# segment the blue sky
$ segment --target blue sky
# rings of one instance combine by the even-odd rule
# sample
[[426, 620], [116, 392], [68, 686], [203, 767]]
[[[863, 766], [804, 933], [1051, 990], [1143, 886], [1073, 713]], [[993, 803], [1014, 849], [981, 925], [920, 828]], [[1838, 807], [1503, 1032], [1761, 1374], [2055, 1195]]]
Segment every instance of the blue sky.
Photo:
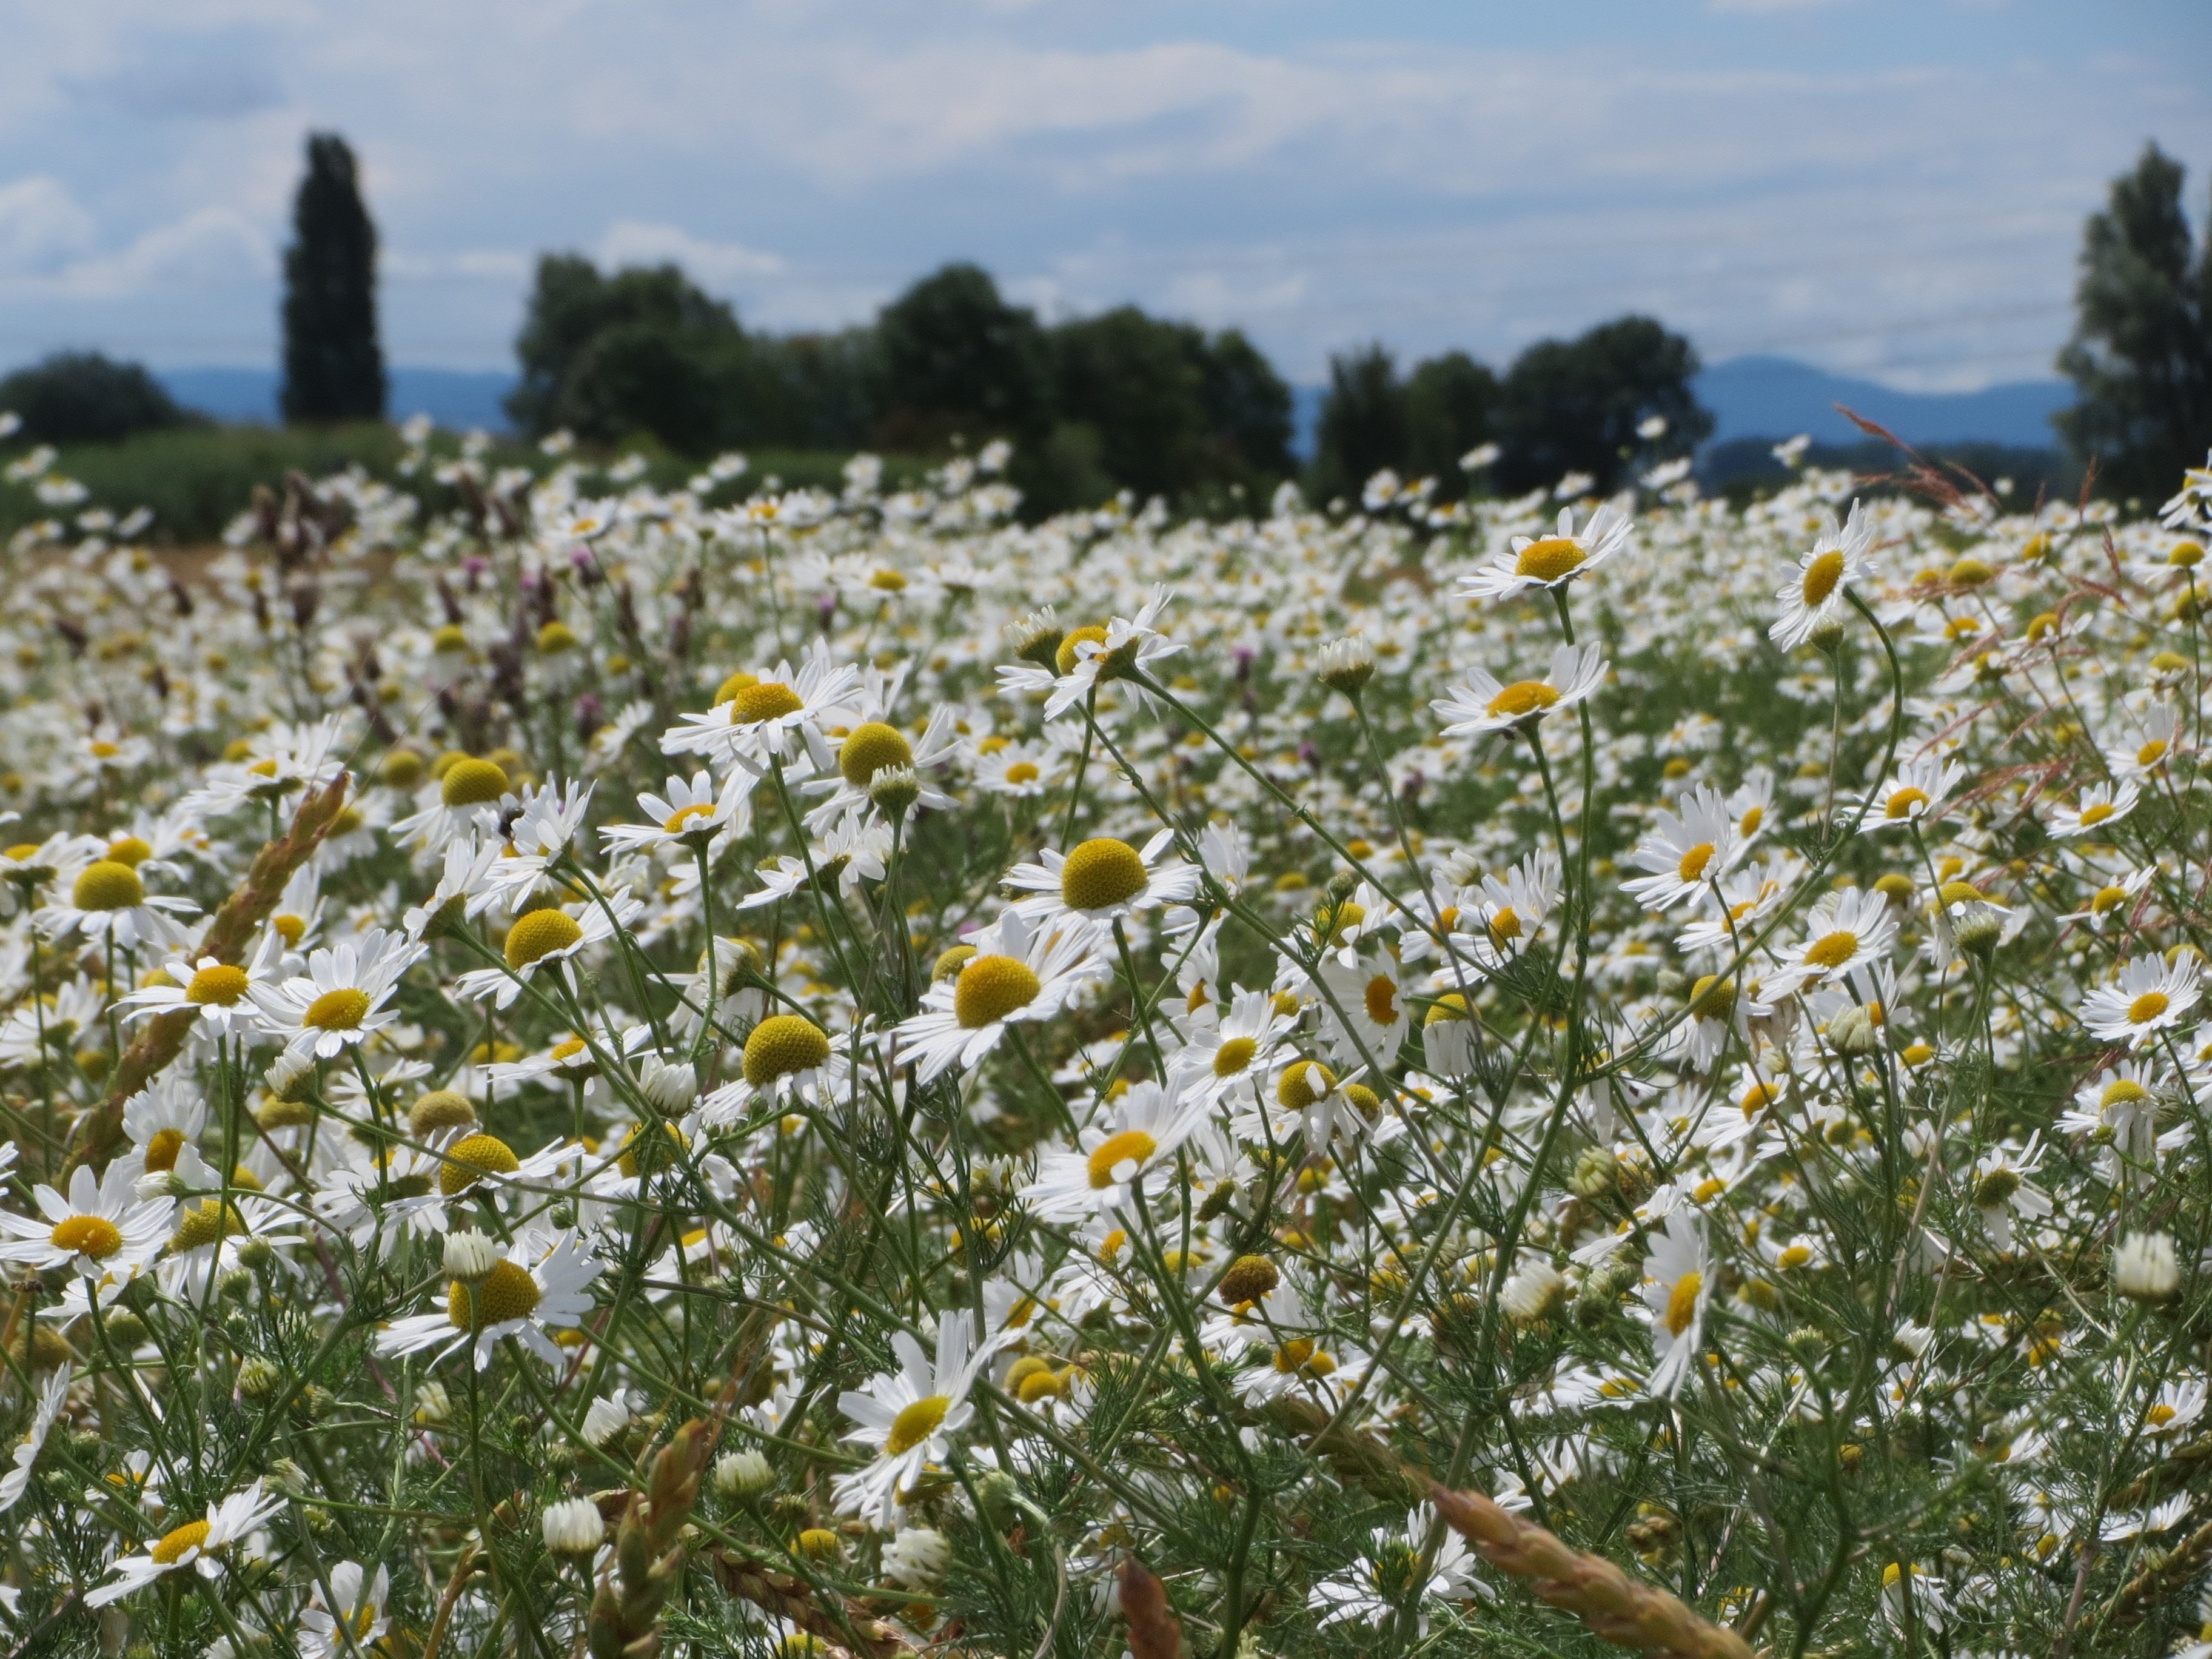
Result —
[[1490, 358], [1633, 307], [1686, 330], [1710, 359], [1774, 350], [1909, 386], [1954, 388], [2043, 375], [2064, 335], [2081, 219], [2148, 137], [2186, 161], [2200, 223], [2212, 150], [2212, 9], [2199, 0], [1552, 0], [1549, 4], [1089, 0], [122, 0], [76, 6], [3, 0], [0, 61], [0, 364], [61, 345], [96, 345], [167, 366], [273, 362], [277, 267], [305, 131], [335, 127], [362, 152], [384, 241], [386, 346], [398, 362], [504, 367], [537, 251], [574, 248], [612, 262], [677, 258], [752, 323], [785, 329], [858, 320], [914, 276], [951, 257], [975, 257], [1048, 313], [1125, 301], [1251, 331], [1294, 379], [1318, 379], [1332, 349], [1376, 337], [1413, 356], [1456, 343]]

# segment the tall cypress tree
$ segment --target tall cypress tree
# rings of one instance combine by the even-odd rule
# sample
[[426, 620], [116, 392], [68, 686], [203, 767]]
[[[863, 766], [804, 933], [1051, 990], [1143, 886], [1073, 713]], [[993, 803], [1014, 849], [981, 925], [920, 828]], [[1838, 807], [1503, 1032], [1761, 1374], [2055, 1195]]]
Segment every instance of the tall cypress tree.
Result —
[[307, 142], [307, 171], [295, 203], [295, 237], [285, 262], [283, 415], [289, 422], [382, 419], [386, 403], [386, 379], [377, 331], [375, 298], [375, 230], [361, 198], [355, 155], [336, 134], [312, 134]]

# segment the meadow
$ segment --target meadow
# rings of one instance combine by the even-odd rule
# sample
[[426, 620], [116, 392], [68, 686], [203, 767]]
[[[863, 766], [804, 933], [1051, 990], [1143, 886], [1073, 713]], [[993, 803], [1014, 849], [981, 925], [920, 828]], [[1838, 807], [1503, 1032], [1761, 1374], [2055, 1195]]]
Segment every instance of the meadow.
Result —
[[1600, 501], [1586, 485], [1449, 504], [1387, 474], [1334, 514], [1283, 489], [1261, 518], [1181, 520], [1134, 499], [1024, 525], [1002, 449], [895, 475], [866, 455], [810, 484], [736, 457], [680, 475], [567, 449], [457, 450], [410, 428], [378, 466], [269, 478], [211, 550], [183, 562], [52, 453], [15, 453], [0, 690], [0, 1110], [3, 1638], [25, 1654], [1035, 1656], [2212, 1654], [2208, 1120], [2203, 562], [2212, 471], [2189, 474], [2159, 517], [1926, 470], [1889, 489], [1804, 465], [1756, 500], [1706, 500], [1678, 462]]

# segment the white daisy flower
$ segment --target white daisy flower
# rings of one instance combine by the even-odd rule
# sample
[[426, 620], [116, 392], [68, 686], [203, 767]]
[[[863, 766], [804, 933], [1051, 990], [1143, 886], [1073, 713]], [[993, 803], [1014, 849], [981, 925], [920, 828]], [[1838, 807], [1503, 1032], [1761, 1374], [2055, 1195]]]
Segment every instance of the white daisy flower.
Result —
[[2201, 991], [2196, 964], [2185, 957], [2169, 964], [2155, 956], [2132, 958], [2120, 968], [2116, 983], [2090, 990], [2081, 1006], [2081, 1018], [2092, 1035], [2109, 1042], [2125, 1041], [2131, 1048], [2140, 1049], [2154, 1040], [2159, 1032], [2178, 1026], [2197, 1005]]
[[337, 1605], [335, 1613], [325, 1603], [323, 1589], [319, 1586], [301, 1614], [298, 1644], [303, 1659], [348, 1659], [377, 1651], [391, 1625], [385, 1610], [389, 1588], [389, 1569], [380, 1565], [372, 1577], [362, 1563], [344, 1559], [328, 1570], [329, 1594]]
[[750, 829], [750, 796], [759, 775], [742, 767], [735, 768], [718, 792], [706, 769], [696, 770], [689, 780], [668, 777], [663, 795], [641, 792], [635, 799], [647, 822], [641, 824], [615, 824], [601, 830], [602, 837], [612, 849], [648, 852], [688, 848], [712, 843], [726, 831], [740, 837]]
[[1699, 1212], [1685, 1205], [1668, 1212], [1664, 1231], [1654, 1238], [1650, 1254], [1644, 1259], [1643, 1298], [1653, 1315], [1652, 1334], [1656, 1366], [1646, 1384], [1650, 1395], [1671, 1398], [1679, 1393], [1701, 1347], [1703, 1319], [1711, 1297], [1711, 1265]]
[[126, 948], [141, 945], [173, 949], [184, 945], [187, 936], [177, 918], [198, 914], [199, 907], [188, 899], [149, 894], [137, 868], [104, 856], [62, 873], [59, 883], [67, 884], [68, 899], [57, 898], [38, 909], [33, 919], [42, 934], [59, 942], [79, 935]]
[[166, 1197], [140, 1199], [136, 1189], [137, 1171], [127, 1160], [118, 1159], [98, 1178], [83, 1164], [72, 1173], [67, 1195], [42, 1182], [33, 1192], [40, 1216], [29, 1218], [0, 1208], [0, 1259], [41, 1269], [63, 1268], [79, 1277], [108, 1276], [120, 1280], [131, 1278], [157, 1254], [167, 1237], [173, 1203]]
[[389, 829], [393, 840], [403, 847], [417, 847], [434, 853], [444, 851], [452, 842], [475, 835], [498, 839], [498, 825], [504, 809], [516, 803], [506, 770], [497, 763], [486, 758], [463, 757], [453, 762], [441, 776], [425, 786], [418, 799], [418, 811], [393, 823]]
[[210, 1580], [222, 1573], [221, 1554], [249, 1539], [282, 1505], [282, 1497], [266, 1492], [258, 1478], [248, 1488], [209, 1505], [203, 1519], [184, 1523], [156, 1540], [143, 1553], [125, 1556], [112, 1565], [113, 1577], [84, 1594], [85, 1604], [94, 1608], [118, 1601], [172, 1571], [191, 1570]]
[[1053, 848], [1043, 849], [1040, 862], [1016, 864], [1002, 879], [1006, 887], [1035, 896], [1018, 902], [1014, 910], [1026, 919], [1040, 921], [1073, 916], [1091, 922], [1105, 922], [1133, 912], [1188, 901], [1197, 892], [1200, 873], [1194, 866], [1161, 856], [1174, 839], [1172, 830], [1158, 830], [1139, 849], [1118, 838], [1104, 836], [1085, 840], [1064, 854]]
[[589, 1288], [603, 1267], [575, 1233], [566, 1231], [553, 1236], [526, 1230], [495, 1259], [486, 1273], [471, 1284], [457, 1279], [449, 1281], [445, 1310], [395, 1320], [377, 1334], [378, 1350], [392, 1353], [428, 1353], [432, 1364], [474, 1342], [476, 1369], [485, 1370], [499, 1341], [512, 1337], [551, 1367], [565, 1364], [562, 1352], [548, 1335], [549, 1331], [576, 1329], [593, 1305]]
[[1155, 1189], [1175, 1169], [1174, 1152], [1207, 1121], [1211, 1102], [1202, 1091], [1176, 1097], [1155, 1082], [1134, 1084], [1115, 1102], [1108, 1121], [1082, 1130], [1076, 1151], [1048, 1152], [1040, 1158], [1037, 1176], [1021, 1189], [1021, 1196], [1040, 1219], [1049, 1222], [1077, 1222], [1102, 1212], [1119, 1212], [1132, 1206], [1136, 1188]]
[[1655, 873], [1624, 883], [1625, 890], [1646, 908], [1662, 913], [1685, 900], [1707, 894], [1734, 862], [1737, 854], [1735, 819], [1718, 790], [1701, 786], [1684, 801], [1680, 813], [1661, 808], [1655, 816], [1653, 830], [1640, 841], [1631, 859], [1638, 867]]
[[1807, 935], [1792, 960], [1765, 980], [1765, 991], [1771, 996], [1790, 989], [1840, 981], [1857, 969], [1886, 958], [1894, 941], [1898, 927], [1886, 896], [1873, 890], [1855, 888], [1826, 895], [1814, 905], [1807, 920]]
[[831, 762], [822, 732], [823, 726], [845, 723], [860, 678], [854, 665], [834, 664], [827, 640], [815, 639], [795, 672], [787, 659], [760, 673], [732, 674], [714, 708], [703, 714], [687, 714], [662, 736], [664, 754], [701, 754], [763, 773], [774, 760], [792, 753], [794, 739], [804, 746], [793, 772], [808, 773]]
[[404, 935], [371, 927], [357, 937], [313, 952], [304, 973], [277, 984], [254, 986], [252, 994], [270, 1029], [295, 1055], [331, 1059], [398, 1019], [398, 1011], [385, 1007], [402, 975], [423, 953], [424, 946], [409, 943]]
[[1632, 532], [1631, 522], [1620, 509], [1609, 503], [1599, 506], [1578, 533], [1575, 529], [1572, 507], [1560, 508], [1554, 533], [1540, 537], [1514, 536], [1510, 552], [1503, 553], [1462, 580], [1460, 596], [1485, 600], [1507, 599], [1534, 588], [1556, 588], [1595, 568], [1627, 546]]
[[489, 1000], [502, 1010], [513, 1005], [526, 982], [541, 971], [556, 975], [574, 991], [577, 985], [571, 963], [580, 953], [613, 938], [617, 922], [626, 926], [643, 912], [642, 902], [624, 894], [605, 905], [592, 901], [534, 909], [517, 918], [508, 927], [501, 949], [507, 966], [465, 971], [455, 982], [460, 994], [474, 1001]]
[[1109, 968], [1094, 951], [1095, 929], [1085, 923], [1035, 930], [1013, 909], [969, 940], [975, 952], [955, 973], [934, 984], [922, 999], [921, 1012], [896, 1028], [899, 1061], [915, 1064], [917, 1080], [926, 1084], [955, 1066], [971, 1071], [997, 1047], [1009, 1024], [1049, 1018]]
[[846, 1437], [876, 1450], [874, 1461], [860, 1471], [838, 1477], [834, 1488], [837, 1507], [887, 1531], [895, 1526], [901, 1493], [910, 1489], [928, 1465], [948, 1455], [951, 1437], [966, 1425], [974, 1411], [967, 1397], [980, 1368], [994, 1350], [992, 1344], [973, 1348], [973, 1322], [969, 1310], [958, 1309], [939, 1316], [933, 1362], [914, 1337], [902, 1330], [890, 1340], [900, 1369], [875, 1376], [862, 1390], [846, 1390], [839, 1396], [839, 1410], [860, 1425]]
[[1432, 701], [1431, 707], [1444, 720], [1443, 736], [1451, 737], [1477, 736], [1506, 730], [1585, 700], [1601, 685], [1608, 669], [1598, 644], [1578, 647], [1561, 645], [1553, 651], [1545, 677], [1504, 684], [1482, 667], [1473, 668], [1469, 684], [1451, 687], [1446, 698]]
[[1770, 628], [1771, 637], [1786, 651], [1804, 643], [1823, 627], [1839, 620], [1848, 585], [1873, 574], [1874, 566], [1870, 552], [1875, 532], [1865, 517], [1863, 502], [1853, 501], [1847, 524], [1839, 528], [1832, 514], [1817, 535], [1813, 549], [1802, 559], [1799, 574], [1777, 590], [1776, 597], [1784, 604], [1783, 614]]
[[204, 1041], [245, 1037], [258, 1030], [261, 1023], [251, 992], [272, 976], [285, 947], [283, 937], [272, 931], [264, 933], [252, 960], [244, 966], [225, 963], [210, 955], [191, 962], [173, 957], [161, 969], [165, 982], [151, 984], [119, 1000], [126, 1022], [175, 1011], [191, 1016], [191, 1035]]
[[1444, 1527], [1423, 1572], [1424, 1556], [1438, 1529], [1434, 1508], [1424, 1503], [1409, 1511], [1403, 1529], [1379, 1528], [1372, 1533], [1364, 1561], [1315, 1583], [1308, 1599], [1320, 1627], [1348, 1624], [1375, 1629], [1385, 1627], [1409, 1607], [1415, 1613], [1418, 1634], [1425, 1638], [1430, 1624], [1429, 1604], [1493, 1594], [1474, 1577], [1475, 1559], [1462, 1537]]
[[2074, 807], [2056, 806], [2051, 813], [2050, 833], [2055, 838], [2069, 838], [2111, 827], [2127, 817], [2138, 803], [2139, 792], [2134, 779], [2123, 777], [2116, 783], [2100, 783], [2083, 788]]
[[12, 1451], [12, 1467], [0, 1476], [0, 1514], [12, 1509], [27, 1489], [36, 1460], [53, 1425], [65, 1407], [72, 1380], [71, 1370], [65, 1364], [57, 1367], [46, 1378], [27, 1430]]

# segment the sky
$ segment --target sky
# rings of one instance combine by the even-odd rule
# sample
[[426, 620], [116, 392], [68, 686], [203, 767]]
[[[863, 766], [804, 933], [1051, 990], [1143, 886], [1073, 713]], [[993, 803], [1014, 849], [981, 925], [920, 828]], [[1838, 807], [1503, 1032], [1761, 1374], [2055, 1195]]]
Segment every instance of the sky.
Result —
[[1640, 309], [1689, 334], [1708, 362], [1769, 351], [1922, 390], [2045, 377], [2066, 332], [2081, 221], [2149, 139], [2185, 161], [2200, 225], [2212, 156], [2212, 6], [2192, 0], [0, 0], [0, 365], [63, 347], [94, 347], [166, 368], [274, 363], [279, 268], [307, 132], [335, 129], [356, 146], [380, 234], [384, 344], [398, 364], [507, 368], [537, 254], [568, 249], [613, 264], [677, 260], [754, 326], [810, 330], [854, 322], [943, 261], [973, 258], [1048, 316], [1124, 303], [1249, 332], [1293, 380], [1322, 380], [1330, 352], [1376, 339], [1411, 358], [1455, 345], [1498, 362], [1529, 342]]

